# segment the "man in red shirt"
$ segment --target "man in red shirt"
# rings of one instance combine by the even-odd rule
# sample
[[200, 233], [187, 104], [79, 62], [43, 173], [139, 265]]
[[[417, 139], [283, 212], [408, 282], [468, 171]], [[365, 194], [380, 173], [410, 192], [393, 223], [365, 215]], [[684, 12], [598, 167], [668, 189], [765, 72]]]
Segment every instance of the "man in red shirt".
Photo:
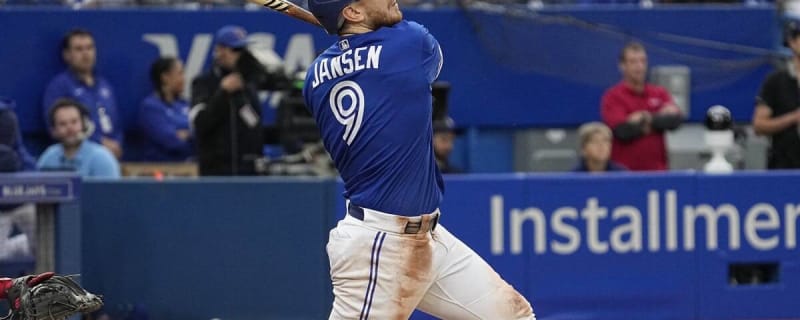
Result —
[[683, 119], [680, 109], [674, 104], [670, 95], [663, 87], [646, 83], [648, 63], [646, 51], [640, 43], [633, 42], [628, 44], [622, 49], [619, 60], [619, 67], [623, 80], [606, 91], [601, 101], [601, 113], [603, 121], [612, 129], [614, 137], [612, 147], [611, 159], [630, 169], [639, 171], [668, 169], [667, 154], [664, 132], [679, 127]]

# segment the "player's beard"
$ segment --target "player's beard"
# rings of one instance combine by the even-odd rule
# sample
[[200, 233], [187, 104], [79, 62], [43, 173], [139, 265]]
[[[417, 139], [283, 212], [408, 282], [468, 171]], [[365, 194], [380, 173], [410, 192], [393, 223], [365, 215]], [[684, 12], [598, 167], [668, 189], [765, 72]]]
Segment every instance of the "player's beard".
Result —
[[396, 1], [391, 1], [389, 7], [385, 10], [377, 11], [373, 11], [371, 15], [372, 19], [371, 24], [373, 26], [373, 30], [383, 27], [388, 27], [392, 26], [401, 21], [403, 16]]
[[69, 129], [66, 129], [59, 134], [59, 138], [60, 142], [65, 146], [63, 147], [71, 148], [79, 146], [85, 138], [85, 130], [81, 129], [76, 131], [74, 127]]
[[80, 146], [84, 140], [84, 138], [82, 134], [76, 134], [76, 135], [63, 138], [61, 142], [65, 148], [76, 148]]

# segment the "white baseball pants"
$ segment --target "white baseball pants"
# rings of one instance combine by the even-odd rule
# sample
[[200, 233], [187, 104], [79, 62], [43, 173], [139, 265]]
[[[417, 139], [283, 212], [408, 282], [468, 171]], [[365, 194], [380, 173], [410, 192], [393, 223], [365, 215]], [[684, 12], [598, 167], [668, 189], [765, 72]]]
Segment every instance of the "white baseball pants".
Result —
[[[414, 217], [397, 216], [364, 208], [363, 221], [349, 214], [330, 232], [327, 250], [329, 257], [335, 299], [329, 320], [408, 319], [415, 308], [442, 319], [463, 320], [471, 319], [500, 320], [535, 319], [531, 305], [525, 298], [506, 282], [476, 253], [435, 221], [440, 212]], [[408, 229], [409, 222], [420, 227], [420, 233], [409, 234], [416, 228]], [[435, 230], [425, 232], [432, 224]]]

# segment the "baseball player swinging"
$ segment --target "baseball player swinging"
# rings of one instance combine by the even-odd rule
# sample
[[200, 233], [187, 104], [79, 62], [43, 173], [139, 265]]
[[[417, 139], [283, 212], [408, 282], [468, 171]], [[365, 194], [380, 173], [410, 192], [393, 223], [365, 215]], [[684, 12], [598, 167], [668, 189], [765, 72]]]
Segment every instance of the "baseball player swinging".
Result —
[[348, 214], [330, 233], [327, 246], [335, 298], [329, 319], [407, 319], [416, 308], [442, 319], [535, 319], [530, 303], [503, 279], [478, 255], [438, 223], [444, 185], [432, 151], [432, 106], [431, 83], [437, 78], [442, 65], [442, 52], [436, 39], [420, 24], [403, 20], [396, 0], [309, 0], [309, 8], [329, 34], [339, 35], [339, 40], [317, 58], [308, 71], [304, 89], [306, 104], [314, 115], [325, 144], [345, 184]]

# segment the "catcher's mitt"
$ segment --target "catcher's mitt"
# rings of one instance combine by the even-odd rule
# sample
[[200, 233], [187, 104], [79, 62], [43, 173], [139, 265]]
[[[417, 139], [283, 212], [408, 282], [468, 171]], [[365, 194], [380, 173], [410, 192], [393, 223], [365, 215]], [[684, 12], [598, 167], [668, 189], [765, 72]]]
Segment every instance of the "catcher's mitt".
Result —
[[9, 302], [10, 310], [8, 315], [0, 319], [5, 320], [61, 320], [78, 313], [87, 313], [98, 310], [103, 304], [102, 297], [88, 292], [75, 282], [71, 276], [59, 276], [49, 272], [36, 276], [27, 276], [14, 279], [12, 284], [5, 292]]

